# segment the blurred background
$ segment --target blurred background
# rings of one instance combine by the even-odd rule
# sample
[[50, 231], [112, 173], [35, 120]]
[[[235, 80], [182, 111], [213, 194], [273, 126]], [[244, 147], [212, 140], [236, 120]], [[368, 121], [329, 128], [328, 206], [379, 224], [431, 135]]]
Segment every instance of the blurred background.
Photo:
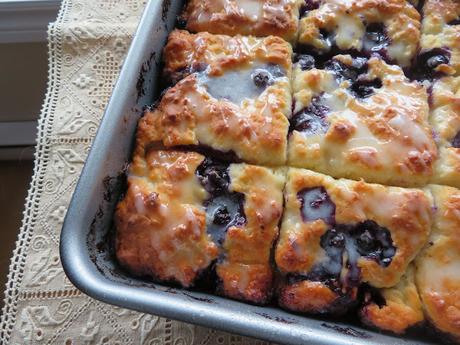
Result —
[[33, 160], [37, 121], [46, 90], [47, 76], [47, 37], [46, 33], [48, 23], [55, 20], [61, 1], [47, 0], [30, 0], [26, 1], [10, 0], [0, 0], [0, 214], [1, 218], [0, 243], [0, 306], [3, 305], [3, 293], [10, 261], [21, 223], [25, 200], [33, 171]]

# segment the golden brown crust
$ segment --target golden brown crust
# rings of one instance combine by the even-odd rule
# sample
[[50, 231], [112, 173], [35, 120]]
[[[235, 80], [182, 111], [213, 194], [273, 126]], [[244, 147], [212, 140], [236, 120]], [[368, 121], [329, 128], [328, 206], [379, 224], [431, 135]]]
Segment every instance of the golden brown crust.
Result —
[[381, 289], [380, 293], [385, 301], [385, 305], [380, 306], [374, 302], [367, 304], [361, 309], [360, 314], [361, 319], [364, 323], [381, 330], [390, 331], [399, 334], [404, 333], [407, 329], [423, 322], [424, 318], [421, 301], [416, 288], [414, 280], [414, 272], [413, 265], [410, 265], [398, 284], [391, 288]]
[[156, 109], [152, 111], [147, 111], [139, 123], [137, 138], [138, 151], [153, 143], [159, 142], [168, 147], [187, 145], [204, 145], [216, 150], [227, 152], [232, 151], [241, 159], [249, 163], [272, 165], [282, 165], [286, 159], [287, 135], [289, 123], [286, 117], [281, 110], [287, 107], [290, 98], [288, 90], [279, 88], [275, 85], [269, 87], [255, 100], [246, 100], [239, 106], [224, 99], [214, 99], [200, 83], [196, 75], [190, 75], [177, 84], [166, 92]]
[[294, 284], [284, 286], [280, 289], [278, 301], [281, 307], [297, 312], [314, 313], [312, 314], [321, 313], [327, 313], [331, 307], [340, 297], [325, 285], [320, 282], [309, 281], [305, 280]]
[[[365, 183], [361, 181], [335, 180], [328, 176], [301, 169], [289, 168], [285, 190], [285, 209], [280, 234], [275, 254], [275, 261], [282, 274], [306, 277], [312, 269], [328, 261], [328, 254], [321, 246], [321, 237], [330, 229], [336, 226], [327, 224], [323, 219], [304, 221], [301, 214], [301, 202], [297, 195], [300, 191], [311, 188], [323, 187], [331, 200], [335, 205], [335, 224], [353, 225], [367, 221], [372, 221], [387, 229], [391, 235], [392, 243], [396, 250], [390, 264], [386, 267], [371, 259], [361, 256], [357, 260], [357, 266], [360, 271], [360, 281], [378, 288], [391, 287], [397, 284], [411, 262], [426, 242], [430, 231], [431, 221], [431, 202], [429, 196], [420, 190], [385, 186]], [[290, 305], [303, 305], [303, 296], [296, 297], [288, 287], [292, 284], [286, 283], [281, 290], [290, 292]], [[311, 287], [295, 285], [294, 290], [309, 291]], [[323, 302], [326, 306], [333, 299], [329, 293], [328, 300]], [[286, 305], [286, 293], [282, 293], [283, 304]], [[323, 304], [315, 299], [314, 305]], [[347, 274], [344, 268], [341, 275]], [[326, 287], [321, 285], [320, 291]], [[323, 294], [315, 294], [315, 298]]]
[[137, 275], [147, 275], [163, 281], [175, 281], [187, 287], [192, 285], [200, 272], [206, 269], [217, 256], [218, 249], [206, 232], [206, 215], [202, 203], [206, 197], [206, 193], [195, 176], [195, 170], [204, 157], [198, 154], [160, 151], [150, 151], [145, 158], [135, 155], [129, 171], [127, 192], [123, 200], [118, 204], [115, 217], [117, 231], [116, 244], [116, 252], [118, 260], [122, 265]]
[[430, 122], [437, 138], [437, 142], [439, 149], [439, 157], [434, 167], [434, 173], [431, 182], [460, 187], [460, 148], [452, 146], [453, 141], [460, 131], [460, 77], [445, 77], [433, 83], [432, 92], [432, 104], [430, 114]]
[[216, 34], [237, 35], [267, 36], [272, 35], [279, 36], [291, 42], [296, 39], [298, 26], [299, 8], [302, 2], [299, 0], [190, 0], [183, 16], [187, 23], [186, 28], [193, 32], [200, 32], [205, 31]]
[[188, 74], [196, 70], [201, 70], [209, 66], [209, 74], [215, 76], [222, 75], [225, 71], [239, 68], [253, 64], [274, 64], [282, 66], [287, 73], [287, 77], [290, 78], [292, 48], [288, 43], [278, 37], [272, 36], [261, 38], [238, 36], [233, 37], [225, 35], [215, 35], [204, 32], [196, 34], [191, 34], [186, 31], [180, 30], [174, 30], [169, 35], [167, 44], [164, 49], [163, 59], [165, 64], [163, 72], [167, 78], [171, 80], [175, 83]]
[[226, 254], [223, 262], [217, 265], [217, 273], [223, 283], [222, 290], [223, 294], [232, 298], [250, 301], [259, 304], [264, 304], [270, 299], [273, 286], [273, 274], [270, 259], [271, 249], [275, 240], [278, 236], [278, 224], [282, 213], [283, 199], [284, 173], [283, 169], [275, 170], [242, 164], [232, 164], [229, 170], [231, 180], [230, 191], [239, 192], [245, 195], [244, 211], [248, 222], [242, 227], [232, 227], [228, 229], [223, 247]]
[[271, 169], [243, 164], [231, 164], [227, 170], [230, 178], [229, 192], [241, 193], [244, 197], [244, 212], [246, 223], [240, 226], [232, 225], [226, 232], [225, 239], [222, 245], [216, 244], [208, 234], [205, 202], [211, 197], [202, 186], [195, 172], [204, 159], [202, 155], [193, 152], [159, 151], [149, 149], [145, 157], [135, 155], [129, 171], [127, 193], [117, 207], [116, 216], [117, 238], [117, 257], [121, 264], [137, 275], [146, 275], [162, 281], [175, 281], [186, 287], [192, 286], [200, 273], [209, 268], [219, 256], [220, 260], [216, 264], [216, 272], [222, 283], [219, 292], [229, 297], [259, 304], [266, 303], [271, 296], [273, 285], [273, 274], [270, 259], [271, 248], [278, 235], [278, 223], [282, 213], [283, 199], [284, 169]]
[[460, 72], [460, 25], [449, 25], [450, 22], [459, 18], [460, 14], [460, 3], [455, 0], [426, 0], [424, 4], [423, 11], [424, 17], [422, 22], [421, 51], [429, 51], [436, 48], [447, 49], [450, 54], [450, 60], [448, 64], [440, 64], [434, 70], [449, 75], [458, 75]]
[[416, 259], [416, 284], [422, 300], [425, 313], [427, 317], [436, 328], [453, 336], [456, 340], [460, 341], [460, 236], [460, 190], [453, 188], [434, 185], [430, 187], [433, 194], [437, 209], [432, 232], [427, 246]]
[[[336, 82], [333, 71], [314, 69], [302, 72], [298, 66], [294, 71], [294, 95], [295, 105], [294, 114], [309, 106], [313, 98], [318, 96], [327, 97], [327, 106], [329, 110], [325, 118], [329, 125], [326, 133], [307, 134], [294, 130], [289, 139], [288, 164], [292, 166], [308, 168], [338, 177], [357, 179], [363, 178], [367, 181], [400, 186], [420, 186], [425, 185], [432, 174], [432, 166], [437, 156], [437, 149], [428, 122], [428, 105], [426, 89], [417, 83], [408, 81], [399, 67], [389, 65], [377, 58], [373, 58], [368, 61], [368, 73], [360, 76], [370, 80], [379, 79], [382, 83], [382, 87], [374, 89], [373, 94], [361, 100], [349, 91], [350, 81]], [[347, 55], [334, 57], [346, 65], [351, 65], [351, 57]]]
[[420, 36], [420, 15], [413, 6], [404, 0], [324, 0], [318, 9], [310, 11], [300, 20], [299, 37], [299, 43], [311, 46], [322, 51], [329, 51], [331, 43], [321, 34], [320, 29], [335, 33], [334, 41], [340, 50], [349, 50], [354, 49], [359, 51], [363, 50], [363, 42], [366, 29], [365, 24], [383, 23], [391, 42], [387, 49], [388, 54], [390, 59], [395, 61], [402, 66], [408, 66], [416, 53]]

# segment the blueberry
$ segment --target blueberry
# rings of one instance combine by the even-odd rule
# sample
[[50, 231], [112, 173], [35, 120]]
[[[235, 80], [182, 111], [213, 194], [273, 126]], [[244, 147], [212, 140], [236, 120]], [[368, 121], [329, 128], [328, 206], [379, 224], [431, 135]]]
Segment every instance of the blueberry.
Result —
[[460, 132], [459, 130], [453, 139], [452, 142], [452, 147], [456, 148], [460, 148]]
[[353, 83], [351, 87], [351, 91], [356, 97], [360, 98], [364, 98], [368, 97], [373, 94], [375, 89], [377, 88], [381, 88], [382, 86], [382, 82], [380, 79], [366, 80], [360, 80], [358, 79], [357, 81]]
[[312, 55], [304, 54], [297, 54], [295, 57], [294, 62], [297, 62], [302, 71], [304, 71], [312, 69], [315, 67], [315, 60], [313, 56]]
[[225, 205], [221, 205], [223, 206], [218, 206], [213, 215], [213, 224], [220, 225], [224, 225], [228, 224], [231, 220], [231, 217], [227, 208]]
[[321, 96], [315, 96], [312, 100], [309, 106], [294, 114], [290, 121], [290, 131], [294, 130], [310, 135], [322, 133], [326, 133], [329, 127], [329, 124], [326, 118], [329, 111], [328, 107], [322, 104]]
[[246, 222], [246, 218], [244, 212], [244, 194], [238, 193], [225, 192], [217, 195], [213, 195], [205, 202], [206, 212], [207, 231], [215, 243], [221, 245], [224, 241], [227, 230], [232, 226], [243, 226]]
[[273, 84], [274, 80], [274, 79], [270, 73], [266, 70], [262, 69], [257, 69], [253, 72], [252, 77], [253, 81], [256, 86], [260, 88], [265, 88], [268, 86]]
[[446, 64], [450, 61], [449, 60], [445, 55], [436, 55], [429, 57], [426, 61], [426, 66], [431, 69], [435, 69], [438, 66], [442, 64]]
[[370, 252], [376, 249], [377, 244], [375, 239], [370, 232], [366, 229], [363, 233], [358, 236], [357, 241], [359, 247], [362, 251], [366, 252]]
[[196, 174], [206, 191], [211, 194], [221, 192], [227, 190], [229, 183], [230, 179], [227, 171], [228, 165], [221, 162], [216, 161], [210, 158], [205, 158], [205, 159], [196, 170]]
[[426, 79], [431, 79], [436, 78], [442, 76], [442, 73], [435, 71], [436, 67], [442, 64], [448, 64], [450, 60], [450, 53], [448, 49], [444, 48], [434, 48], [434, 49], [421, 53], [417, 58], [417, 60], [411, 76], [411, 78], [419, 80]]
[[330, 239], [329, 244], [331, 246], [338, 248], [344, 248], [345, 244], [345, 238], [343, 234], [341, 233], [337, 233]]
[[363, 40], [363, 50], [367, 53], [371, 55], [373, 53], [379, 53], [379, 55], [384, 54], [384, 50], [389, 44], [389, 39], [386, 32], [385, 26], [381, 23], [372, 23], [366, 27], [366, 31]]
[[301, 203], [301, 209], [300, 207], [301, 214], [303, 221], [307, 222], [316, 220], [321, 219], [328, 224], [335, 224], [335, 204], [333, 203], [324, 187], [313, 187], [304, 189], [298, 192], [297, 196]]
[[369, 220], [356, 225], [349, 235], [354, 241], [357, 250], [360, 255], [376, 261], [381, 265], [385, 267], [391, 263], [392, 259], [396, 252], [396, 249], [393, 245], [392, 239], [389, 230], [380, 226], [375, 222]]
[[367, 59], [363, 58], [354, 58], [351, 65], [347, 65], [336, 59], [331, 60], [325, 64], [325, 69], [333, 71], [338, 82], [341, 82], [347, 80], [352, 81], [352, 82], [356, 80], [360, 74], [368, 73], [367, 72], [368, 67], [367, 63]]

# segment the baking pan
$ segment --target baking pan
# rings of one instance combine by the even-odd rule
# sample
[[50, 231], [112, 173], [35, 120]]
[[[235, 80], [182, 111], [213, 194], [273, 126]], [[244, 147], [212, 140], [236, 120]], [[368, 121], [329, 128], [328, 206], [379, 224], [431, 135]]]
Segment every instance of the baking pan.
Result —
[[356, 321], [334, 321], [287, 313], [275, 307], [259, 307], [200, 292], [184, 290], [130, 277], [117, 267], [111, 243], [113, 228], [112, 220], [115, 206], [124, 187], [124, 171], [131, 154], [135, 129], [143, 107], [152, 104], [158, 93], [158, 77], [161, 66], [161, 53], [168, 34], [174, 27], [176, 17], [182, 8], [183, 1], [173, 0], [151, 0], [147, 6], [128, 54], [75, 191], [62, 229], [60, 247], [61, 260], [66, 274], [75, 286], [93, 298], [115, 305], [161, 316], [281, 343], [317, 345], [350, 345], [379, 344], [383, 345], [410, 344], [437, 344], [428, 338], [417, 336], [403, 338], [374, 332], [360, 327]]

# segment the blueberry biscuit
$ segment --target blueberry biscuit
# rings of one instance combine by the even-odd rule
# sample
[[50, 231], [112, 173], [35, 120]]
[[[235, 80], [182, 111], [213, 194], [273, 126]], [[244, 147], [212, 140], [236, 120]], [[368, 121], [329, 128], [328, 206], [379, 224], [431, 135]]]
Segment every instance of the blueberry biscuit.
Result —
[[193, 32], [200, 32], [204, 31], [216, 34], [266, 36], [272, 35], [279, 36], [289, 41], [293, 41], [296, 39], [298, 27], [299, 10], [302, 0], [189, 0], [188, 4], [182, 18], [186, 21], [186, 28]]
[[399, 186], [414, 186], [426, 184], [432, 174], [432, 167], [437, 155], [437, 150], [428, 121], [428, 102], [426, 89], [418, 83], [409, 81], [399, 67], [387, 64], [382, 60], [374, 57], [370, 59], [340, 55], [320, 65], [321, 69], [315, 67], [316, 60], [310, 55], [298, 55], [294, 75], [293, 87], [294, 91], [294, 105], [288, 147], [288, 165], [307, 168], [334, 176], [355, 179], [363, 178], [367, 181]]
[[270, 254], [273, 243], [278, 234], [278, 223], [282, 213], [284, 174], [283, 169], [275, 170], [243, 164], [228, 164], [211, 159], [194, 152], [164, 151], [149, 150], [145, 157], [135, 156], [129, 170], [128, 181], [128, 190], [125, 197], [118, 205], [116, 213], [116, 225], [117, 229], [116, 246], [117, 258], [122, 265], [135, 274], [149, 276], [164, 282], [173, 281], [185, 287], [193, 286], [200, 277], [208, 275], [210, 271], [217, 273], [217, 281], [212, 282], [219, 293], [229, 297], [261, 304], [267, 302], [272, 292], [273, 271], [270, 261]]
[[285, 189], [285, 209], [275, 256], [276, 263], [284, 278], [279, 290], [279, 305], [293, 311], [312, 313], [330, 313], [337, 314], [346, 312], [359, 301], [359, 291], [363, 284], [373, 288], [390, 288], [397, 285], [410, 263], [425, 243], [430, 232], [431, 218], [431, 198], [420, 190], [385, 186], [341, 179], [336, 181], [331, 177], [307, 170], [289, 168], [287, 176], [287, 183]]
[[420, 42], [421, 50], [419, 61], [420, 67], [426, 71], [425, 75], [429, 77], [435, 77], [441, 75], [451, 75], [460, 73], [460, 2], [453, 0], [426, 0], [423, 7], [422, 33]]
[[436, 137], [439, 149], [439, 157], [434, 166], [434, 172], [432, 180], [435, 183], [450, 185], [456, 187], [460, 187], [460, 77], [444, 77], [433, 84], [431, 91], [431, 106], [430, 121]]
[[398, 64], [403, 67], [409, 67], [416, 53], [420, 36], [420, 16], [416, 9], [405, 0], [308, 0], [303, 8], [304, 14], [300, 21], [299, 40], [300, 48], [324, 55], [332, 56], [342, 52], [351, 52], [366, 56], [377, 55], [389, 62]]
[[427, 319], [440, 331], [451, 335], [456, 341], [460, 341], [460, 271], [459, 267], [460, 257], [460, 190], [451, 187], [431, 186], [437, 210], [431, 235], [427, 246], [416, 259], [416, 282], [423, 304]]
[[[159, 142], [168, 147], [183, 146], [206, 147], [216, 151], [233, 154], [238, 159], [251, 163], [267, 165], [283, 165], [286, 160], [287, 137], [291, 107], [290, 83], [291, 49], [289, 44], [277, 37], [259, 39], [251, 37], [212, 35], [207, 33], [189, 34], [183, 31], [176, 31], [171, 34], [165, 50], [165, 73], [178, 82], [166, 91], [156, 107], [147, 111], [139, 124], [138, 138], [139, 150], [153, 143]], [[197, 65], [201, 71], [196, 72]]]

